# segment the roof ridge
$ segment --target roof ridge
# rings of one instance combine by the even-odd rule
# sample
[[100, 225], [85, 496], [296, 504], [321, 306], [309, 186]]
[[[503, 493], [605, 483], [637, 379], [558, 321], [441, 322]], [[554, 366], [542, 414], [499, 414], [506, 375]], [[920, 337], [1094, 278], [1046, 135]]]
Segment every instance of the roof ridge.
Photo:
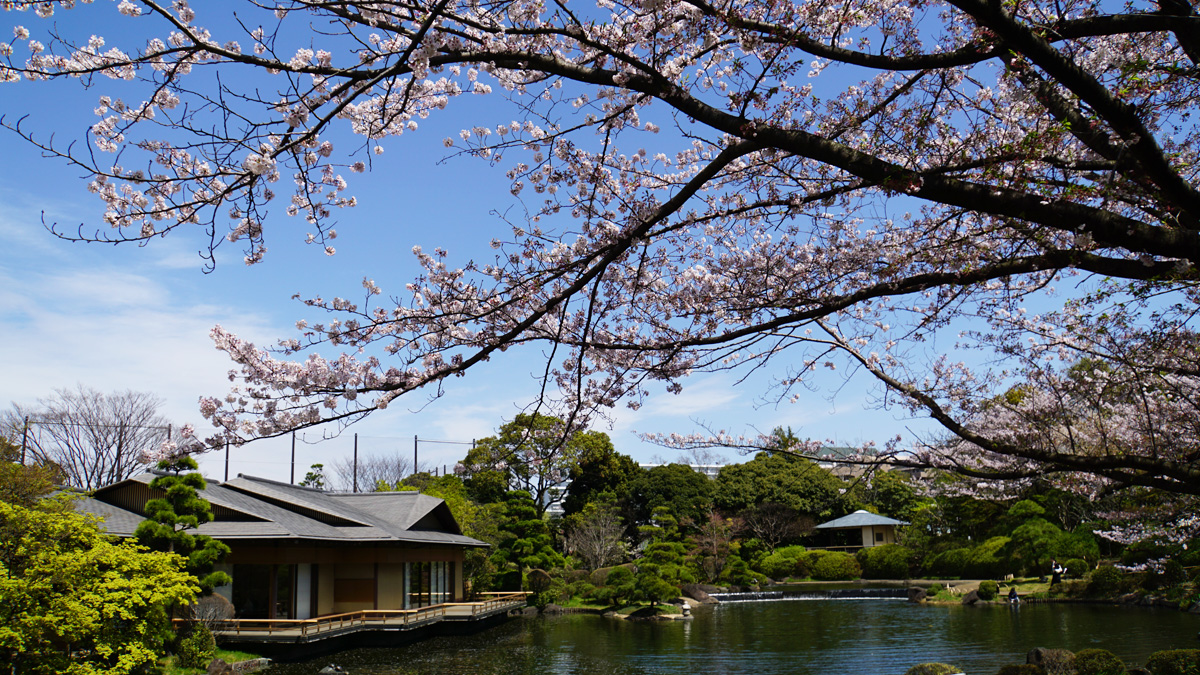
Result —
[[246, 480], [274, 485], [322, 494], [328, 494], [328, 492], [322, 489], [290, 483], [239, 473], [237, 477]]

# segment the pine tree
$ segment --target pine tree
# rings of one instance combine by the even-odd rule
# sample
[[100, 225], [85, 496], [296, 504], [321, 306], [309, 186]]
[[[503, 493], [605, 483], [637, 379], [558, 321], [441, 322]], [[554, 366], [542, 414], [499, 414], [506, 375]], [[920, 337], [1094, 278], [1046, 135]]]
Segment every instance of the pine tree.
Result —
[[150, 489], [164, 492], [164, 497], [150, 500], [146, 505], [147, 519], [139, 525], [134, 534], [139, 543], [153, 550], [176, 553], [187, 558], [187, 572], [197, 577], [204, 596], [210, 594], [215, 587], [231, 583], [231, 578], [223, 572], [213, 571], [213, 567], [227, 556], [231, 550], [225, 544], [208, 536], [191, 532], [201, 525], [213, 519], [210, 503], [197, 494], [207, 486], [203, 476], [197, 472], [198, 464], [190, 457], [185, 455], [161, 460], [156, 467], [164, 473], [151, 480]]

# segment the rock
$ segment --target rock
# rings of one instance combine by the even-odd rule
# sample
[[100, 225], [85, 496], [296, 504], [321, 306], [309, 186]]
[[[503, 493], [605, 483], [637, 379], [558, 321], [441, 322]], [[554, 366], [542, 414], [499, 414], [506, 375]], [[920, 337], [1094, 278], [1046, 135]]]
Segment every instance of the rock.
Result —
[[714, 604], [718, 602], [716, 599], [711, 597], [706, 589], [698, 584], [684, 584], [681, 589], [684, 596], [705, 604]]
[[210, 663], [207, 670], [207, 675], [233, 675], [233, 669], [231, 665], [225, 661], [219, 658], [214, 658]]
[[[1194, 603], [1188, 610], [1189, 613], [1200, 614], [1200, 601]], [[1200, 637], [1200, 635], [1197, 636]]]
[[923, 588], [914, 586], [908, 589], [908, 602], [915, 603], [923, 602], [928, 596], [927, 590]]
[[972, 590], [963, 597], [962, 602], [963, 605], [973, 605], [980, 601], [977, 590]]
[[549, 603], [543, 609], [542, 607], [541, 613], [550, 615], [561, 614], [565, 611], [563, 607], [559, 605], [553, 603]]
[[521, 615], [526, 616], [536, 616], [539, 612], [538, 608], [533, 606], [529, 606], [520, 610]]
[[1032, 664], [1040, 666], [1049, 673], [1073, 672], [1074, 653], [1068, 650], [1044, 648], [1039, 647], [1029, 651], [1027, 655], [1027, 664]]
[[318, 671], [318, 675], [343, 675], [347, 673], [342, 667], [338, 665], [331, 664]]

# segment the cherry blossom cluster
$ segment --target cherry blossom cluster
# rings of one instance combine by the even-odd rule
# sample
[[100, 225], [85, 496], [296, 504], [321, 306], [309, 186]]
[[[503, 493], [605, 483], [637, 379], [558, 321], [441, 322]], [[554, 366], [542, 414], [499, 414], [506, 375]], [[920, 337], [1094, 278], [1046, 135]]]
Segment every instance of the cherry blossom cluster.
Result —
[[[408, 284], [364, 282], [364, 299], [311, 297], [296, 336], [263, 350], [217, 327], [212, 338], [234, 361], [235, 390], [200, 404], [220, 433], [234, 439], [278, 435], [303, 426], [357, 419], [405, 395], [437, 396], [448, 380], [512, 347], [539, 343], [549, 355], [541, 404], [576, 428], [617, 405], [636, 406], [660, 389], [677, 393], [696, 371], [770, 372], [776, 379], [766, 397], [794, 401], [824, 373], [868, 372], [879, 385], [880, 405], [931, 417], [952, 437], [888, 444], [888, 453], [912, 463], [960, 471], [986, 485], [1044, 474], [1085, 493], [1132, 485], [1196, 494], [1197, 474], [1197, 258], [1200, 254], [1199, 16], [1192, 4], [1131, 6], [1114, 13], [1081, 0], [1000, 5], [979, 0], [736, 0], [718, 7], [701, 0], [600, 0], [588, 7], [548, 5], [537, 0], [413, 2], [284, 0], [269, 8], [247, 2], [235, 26], [188, 4], [125, 0], [110, 10], [132, 19], [130, 45], [21, 25], [0, 49], [0, 80], [107, 77], [142, 85], [143, 97], [101, 97], [86, 154], [40, 141], [37, 129], [6, 119], [5, 124], [41, 147], [90, 170], [113, 239], [140, 241], [193, 225], [244, 245], [248, 264], [262, 260], [282, 214], [306, 219], [306, 240], [332, 256], [335, 212], [356, 205], [352, 181], [389, 142], [469, 95], [507, 98], [513, 105], [443, 141], [446, 148], [501, 167], [530, 217], [492, 238], [495, 259], [458, 265], [448, 249], [411, 251], [422, 273]], [[260, 94], [235, 96], [196, 72], [234, 72]], [[752, 440], [716, 435], [663, 441], [753, 446]], [[9, 3], [6, 10], [70, 8], [74, 3]], [[360, 145], [332, 141], [339, 127], [358, 135]], [[1070, 303], [1052, 293], [1062, 284], [1074, 289]]]

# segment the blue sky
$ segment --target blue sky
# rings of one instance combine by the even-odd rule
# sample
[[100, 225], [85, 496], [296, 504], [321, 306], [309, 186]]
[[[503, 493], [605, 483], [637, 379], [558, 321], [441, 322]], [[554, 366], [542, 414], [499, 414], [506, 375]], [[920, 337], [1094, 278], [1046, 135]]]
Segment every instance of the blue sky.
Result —
[[[358, 197], [359, 207], [338, 214], [337, 256], [327, 257], [319, 248], [305, 245], [300, 220], [284, 218], [281, 205], [275, 208], [276, 222], [268, 223], [268, 255], [263, 263], [247, 268], [237, 245], [223, 245], [216, 270], [205, 275], [198, 252], [207, 242], [201, 231], [178, 231], [145, 247], [70, 243], [48, 234], [42, 220], [92, 232], [100, 227], [101, 202], [87, 192], [80, 171], [48, 158], [11, 132], [0, 132], [0, 236], [6, 244], [0, 252], [0, 405], [29, 404], [57, 389], [81, 384], [103, 391], [132, 389], [154, 393], [164, 399], [163, 413], [172, 420], [206, 429], [196, 405], [201, 395], [224, 395], [230, 363], [210, 342], [207, 331], [217, 323], [263, 346], [293, 335], [297, 319], [319, 320], [319, 316], [292, 298], [293, 294], [360, 297], [363, 276], [373, 278], [386, 292], [398, 290], [415, 275], [411, 246], [448, 248], [453, 261], [490, 258], [489, 240], [509, 232], [499, 213], [522, 214], [502, 169], [471, 158], [448, 158], [441, 141], [467, 127], [510, 121], [514, 115], [498, 95], [460, 100], [443, 117], [424, 123], [420, 131], [387, 141], [370, 174], [353, 177], [349, 193]], [[691, 433], [702, 423], [734, 433], [766, 432], [776, 426], [790, 426], [800, 436], [855, 444], [928, 428], [928, 423], [870, 409], [872, 388], [860, 377], [836, 390], [807, 394], [798, 404], [762, 405], [765, 379], [759, 376], [735, 387], [736, 373], [692, 376], [681, 394], [656, 393], [639, 411], [617, 410], [611, 427], [596, 427], [612, 436], [617, 449], [643, 461], [679, 454], [641, 441], [634, 432]], [[412, 452], [413, 438], [467, 442], [491, 434], [532, 399], [539, 352], [509, 351], [471, 374], [447, 383], [446, 396], [431, 403], [419, 395], [389, 407], [331, 440], [297, 445], [298, 478], [312, 462], [328, 463], [351, 452], [354, 432], [360, 435], [360, 453]], [[58, 142], [83, 138], [99, 96], [121, 85], [102, 81], [87, 91], [74, 82], [0, 85], [0, 115], [24, 116], [40, 138], [54, 133]], [[231, 452], [230, 471], [288, 481], [290, 445], [285, 438], [254, 443]], [[420, 460], [433, 466], [451, 465], [465, 453], [464, 445], [423, 444]], [[40, 25], [34, 16], [4, 13], [0, 28], [7, 39], [10, 24]], [[221, 479], [224, 459], [219, 453], [201, 459], [206, 474]], [[60, 12], [56, 20], [75, 29], [81, 15]], [[92, 9], [115, 14], [115, 3], [100, 3]], [[307, 430], [306, 440], [317, 441], [320, 430]]]

